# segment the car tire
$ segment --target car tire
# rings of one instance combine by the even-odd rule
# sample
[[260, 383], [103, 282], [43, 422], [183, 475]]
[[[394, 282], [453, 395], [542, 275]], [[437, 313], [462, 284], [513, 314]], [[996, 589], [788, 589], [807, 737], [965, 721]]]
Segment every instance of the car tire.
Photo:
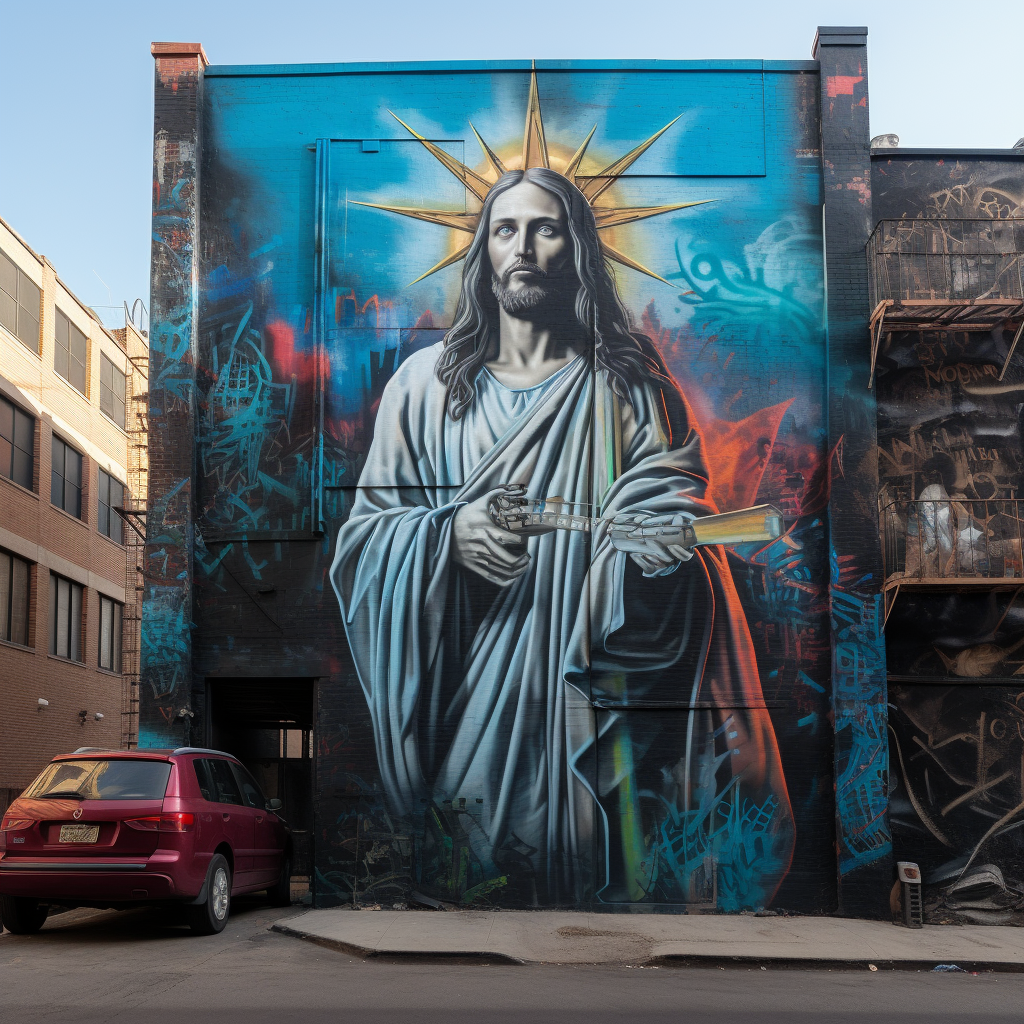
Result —
[[230, 911], [231, 897], [231, 870], [226, 859], [221, 854], [215, 854], [211, 860], [205, 884], [205, 898], [202, 903], [189, 905], [187, 909], [187, 920], [192, 933], [198, 935], [210, 935], [220, 933], [226, 925]]
[[41, 905], [38, 900], [26, 897], [4, 896], [0, 898], [0, 918], [4, 927], [13, 934], [26, 935], [38, 932], [47, 919], [49, 909], [48, 905]]
[[287, 907], [291, 905], [291, 853], [285, 852], [278, 881], [267, 890], [268, 895], [271, 905], [275, 907]]

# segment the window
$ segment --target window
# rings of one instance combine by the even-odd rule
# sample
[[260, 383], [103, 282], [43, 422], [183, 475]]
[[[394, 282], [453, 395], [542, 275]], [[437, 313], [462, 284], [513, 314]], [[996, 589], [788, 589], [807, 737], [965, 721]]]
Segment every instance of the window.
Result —
[[86, 390], [87, 338], [69, 319], [60, 309], [56, 310], [54, 367], [56, 372], [84, 395]]
[[6, 552], [0, 551], [0, 639], [24, 646], [29, 646], [28, 628], [29, 614], [29, 564], [21, 559]]
[[82, 518], [82, 504], [83, 456], [54, 434], [52, 438], [51, 494], [51, 503], [78, 518]]
[[99, 493], [98, 502], [98, 528], [100, 533], [120, 544], [123, 539], [121, 518], [113, 509], [124, 506], [124, 485], [101, 469], [98, 474]]
[[211, 781], [205, 760], [198, 759], [192, 762], [202, 798], [208, 801], [213, 801], [213, 791]]
[[295, 759], [302, 759], [305, 755], [305, 734], [302, 729], [282, 729], [280, 733], [280, 758]]
[[125, 410], [126, 392], [126, 380], [125, 376], [106, 355], [102, 353], [100, 372], [100, 403], [101, 411], [123, 429], [126, 424]]
[[266, 809], [267, 801], [258, 785], [249, 773], [239, 765], [232, 762], [231, 766], [243, 795], [245, 805], [262, 810]]
[[31, 490], [33, 484], [34, 442], [35, 420], [1, 396], [0, 398], [0, 474]]
[[[203, 763], [209, 776], [210, 785], [209, 789], [212, 795], [212, 802], [242, 805], [243, 801], [229, 763], [225, 760], [219, 759], [205, 759]], [[197, 774], [200, 779], [200, 786], [202, 790], [202, 777], [197, 767]]]
[[99, 650], [99, 667], [115, 672], [121, 672], [122, 628], [122, 620], [123, 604], [100, 595]]
[[14, 263], [6, 254], [0, 252], [0, 323], [35, 353], [39, 353], [41, 291]]
[[59, 576], [51, 575], [50, 600], [50, 654], [78, 662], [83, 662], [82, 641], [82, 630], [83, 586]]
[[63, 760], [51, 762], [22, 795], [28, 798], [41, 798], [67, 793], [93, 800], [159, 800], [164, 797], [172, 765], [167, 761], [119, 759], [83, 759], [77, 760]]

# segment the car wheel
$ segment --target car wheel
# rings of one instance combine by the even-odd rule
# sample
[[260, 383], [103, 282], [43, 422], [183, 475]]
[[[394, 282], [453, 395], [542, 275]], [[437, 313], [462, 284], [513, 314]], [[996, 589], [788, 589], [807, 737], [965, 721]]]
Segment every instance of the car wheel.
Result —
[[286, 852], [283, 858], [280, 876], [277, 882], [267, 890], [271, 905], [275, 907], [287, 907], [291, 905], [291, 855]]
[[24, 897], [4, 896], [0, 898], [0, 918], [4, 927], [13, 934], [31, 934], [38, 932], [47, 919], [49, 909], [48, 905], [40, 905], [38, 900]]
[[188, 923], [193, 934], [202, 935], [209, 935], [221, 932], [226, 925], [230, 910], [231, 894], [231, 870], [225, 858], [217, 853], [211, 860], [205, 885], [206, 893], [205, 900], [200, 904], [194, 904], [187, 907]]

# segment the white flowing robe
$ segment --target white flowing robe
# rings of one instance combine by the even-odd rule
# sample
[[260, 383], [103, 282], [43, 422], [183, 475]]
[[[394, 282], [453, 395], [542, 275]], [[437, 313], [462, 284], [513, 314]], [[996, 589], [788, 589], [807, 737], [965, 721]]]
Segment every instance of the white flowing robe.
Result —
[[[703, 499], [707, 484], [697, 431], [670, 443], [660, 393], [636, 386], [623, 419], [629, 425], [614, 478], [601, 481], [608, 402], [618, 402], [603, 373], [581, 355], [532, 390], [511, 391], [484, 369], [477, 378], [475, 399], [458, 421], [446, 414], [445, 389], [434, 374], [440, 345], [414, 354], [400, 366], [384, 392], [351, 515], [339, 534], [332, 575], [356, 669], [371, 712], [381, 776], [392, 814], [415, 819], [432, 803], [454, 802], [478, 822], [492, 862], [500, 867], [504, 848], [525, 851], [534, 869], [537, 891], [546, 903], [573, 902], [604, 883], [593, 867], [608, 833], [591, 758], [598, 724], [591, 678], [635, 679], [679, 665], [677, 704], [694, 708], [714, 639], [727, 666], [711, 684], [727, 705], [762, 703], [746, 624], [737, 650], [730, 627], [711, 637], [716, 598], [742, 619], [728, 569], [704, 552], [661, 580], [644, 580], [625, 554], [613, 548], [602, 526], [589, 535], [559, 531], [528, 539], [530, 566], [512, 585], [500, 589], [452, 562], [451, 525], [457, 509], [503, 483], [525, 484], [527, 495], [599, 505], [602, 517], [633, 510], [706, 514], [715, 508]], [[729, 734], [733, 769], [778, 775], [774, 738], [766, 715], [742, 723]], [[670, 585], [673, 605], [630, 630], [626, 589]], [[643, 705], [644, 693], [634, 685], [620, 700]]]

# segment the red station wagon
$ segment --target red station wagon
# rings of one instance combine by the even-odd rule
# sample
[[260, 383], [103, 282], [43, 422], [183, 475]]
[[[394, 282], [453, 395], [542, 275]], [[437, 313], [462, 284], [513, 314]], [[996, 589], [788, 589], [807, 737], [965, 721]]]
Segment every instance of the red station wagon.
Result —
[[211, 935], [225, 928], [232, 895], [266, 889], [274, 905], [287, 906], [290, 901], [291, 832], [277, 813], [281, 801], [267, 801], [253, 778], [234, 757], [219, 751], [186, 747], [172, 750], [112, 751], [86, 747], [54, 759], [4, 814], [0, 826], [0, 919], [11, 932], [27, 935], [40, 929], [51, 906], [117, 908], [172, 901], [183, 905], [193, 933]]

